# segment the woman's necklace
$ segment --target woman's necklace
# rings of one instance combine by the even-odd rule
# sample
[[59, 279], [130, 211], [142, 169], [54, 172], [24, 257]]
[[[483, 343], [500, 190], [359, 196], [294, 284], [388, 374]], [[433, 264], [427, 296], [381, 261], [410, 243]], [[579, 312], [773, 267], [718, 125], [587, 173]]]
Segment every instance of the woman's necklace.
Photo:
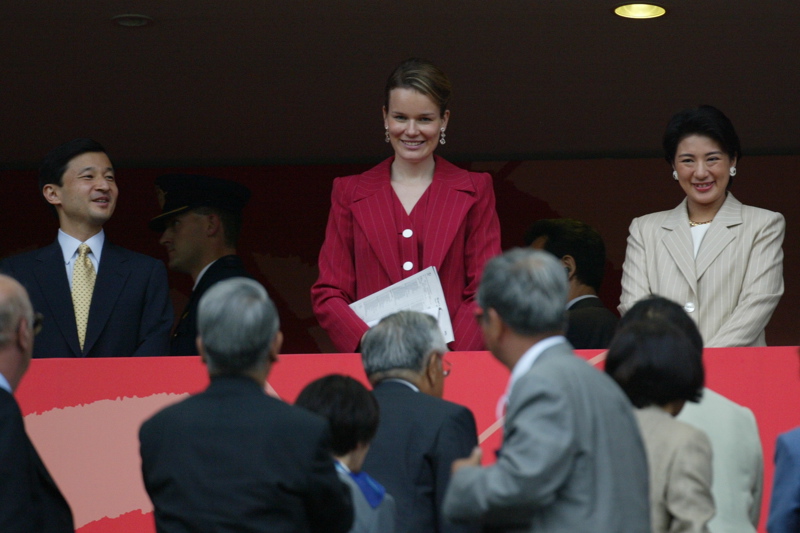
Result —
[[697, 222], [690, 219], [689, 218], [690, 227], [694, 227], [702, 225], [709, 224], [713, 221], [713, 217], [712, 219], [707, 221], [701, 222]]

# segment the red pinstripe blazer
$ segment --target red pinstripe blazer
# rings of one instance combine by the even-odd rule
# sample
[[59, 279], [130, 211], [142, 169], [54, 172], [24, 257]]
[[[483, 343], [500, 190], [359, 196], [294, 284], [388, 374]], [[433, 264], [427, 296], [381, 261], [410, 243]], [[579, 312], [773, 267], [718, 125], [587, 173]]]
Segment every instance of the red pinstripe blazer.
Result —
[[473, 316], [473, 302], [484, 264], [500, 252], [500, 232], [491, 177], [485, 173], [467, 172], [436, 156], [435, 171], [429, 194], [424, 226], [414, 228], [423, 235], [422, 263], [407, 272], [401, 267], [405, 260], [401, 255], [400, 235], [394, 220], [394, 193], [390, 182], [392, 157], [362, 174], [339, 178], [334, 181], [331, 208], [324, 242], [319, 257], [320, 276], [311, 289], [313, 309], [321, 325], [328, 333], [336, 347], [343, 352], [354, 352], [368, 327], [348, 306], [352, 302], [369, 295], [432, 265], [437, 268], [453, 324], [455, 341], [452, 348], [456, 350], [484, 350], [482, 335]]

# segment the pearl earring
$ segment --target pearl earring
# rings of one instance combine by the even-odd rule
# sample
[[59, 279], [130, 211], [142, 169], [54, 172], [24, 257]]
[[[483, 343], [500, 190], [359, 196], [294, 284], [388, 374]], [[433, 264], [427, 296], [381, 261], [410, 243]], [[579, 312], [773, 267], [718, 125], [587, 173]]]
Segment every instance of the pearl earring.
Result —
[[730, 178], [736, 176], [737, 171], [736, 167], [731, 167], [729, 171]]
[[385, 129], [385, 141], [386, 143], [390, 143], [390, 136], [389, 131], [387, 126]]
[[445, 129], [443, 126], [440, 130], [440, 136], [439, 143], [442, 145], [446, 144], [446, 142], [445, 137], [446, 137], [445, 133]]
[[678, 179], [678, 174], [676, 170], [674, 170], [672, 174], [673, 178], [673, 179], [677, 181], [679, 178]]

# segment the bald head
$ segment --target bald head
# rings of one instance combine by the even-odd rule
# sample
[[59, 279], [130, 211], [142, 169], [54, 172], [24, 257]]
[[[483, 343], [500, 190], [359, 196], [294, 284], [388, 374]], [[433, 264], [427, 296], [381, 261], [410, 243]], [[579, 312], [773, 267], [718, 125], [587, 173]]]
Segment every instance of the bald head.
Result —
[[28, 367], [33, 349], [33, 326], [34, 316], [32, 306], [26, 291], [17, 281], [10, 277], [0, 274], [0, 372], [15, 390]]

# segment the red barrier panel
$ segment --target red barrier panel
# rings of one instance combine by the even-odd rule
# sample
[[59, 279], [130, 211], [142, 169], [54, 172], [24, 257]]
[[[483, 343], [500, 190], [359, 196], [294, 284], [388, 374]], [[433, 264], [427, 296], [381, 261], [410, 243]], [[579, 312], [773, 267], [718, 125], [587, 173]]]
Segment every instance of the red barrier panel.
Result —
[[[198, 357], [166, 357], [160, 358], [78, 359], [35, 359], [16, 394], [22, 409], [29, 434], [72, 508], [78, 533], [145, 533], [154, 531], [152, 507], [141, 482], [137, 432], [141, 422], [161, 408], [205, 387], [209, 383], [205, 369]], [[775, 439], [778, 434], [800, 424], [800, 379], [797, 347], [709, 349], [705, 352], [708, 387], [753, 410], [759, 423], [765, 459], [765, 495], [761, 520], [765, 524], [772, 479], [772, 461]], [[509, 372], [486, 352], [462, 352], [447, 354], [454, 368], [446, 383], [445, 398], [468, 406], [475, 414], [478, 430], [485, 438], [483, 443], [485, 462], [492, 461], [501, 441], [503, 428], [497, 422], [497, 404], [507, 385]], [[284, 355], [274, 367], [269, 380], [269, 391], [291, 403], [309, 381], [330, 373], [340, 373], [350, 375], [366, 383], [359, 356], [355, 354], [315, 354], [311, 355]], [[603, 360], [599, 351], [581, 351], [580, 355], [594, 363]]]

